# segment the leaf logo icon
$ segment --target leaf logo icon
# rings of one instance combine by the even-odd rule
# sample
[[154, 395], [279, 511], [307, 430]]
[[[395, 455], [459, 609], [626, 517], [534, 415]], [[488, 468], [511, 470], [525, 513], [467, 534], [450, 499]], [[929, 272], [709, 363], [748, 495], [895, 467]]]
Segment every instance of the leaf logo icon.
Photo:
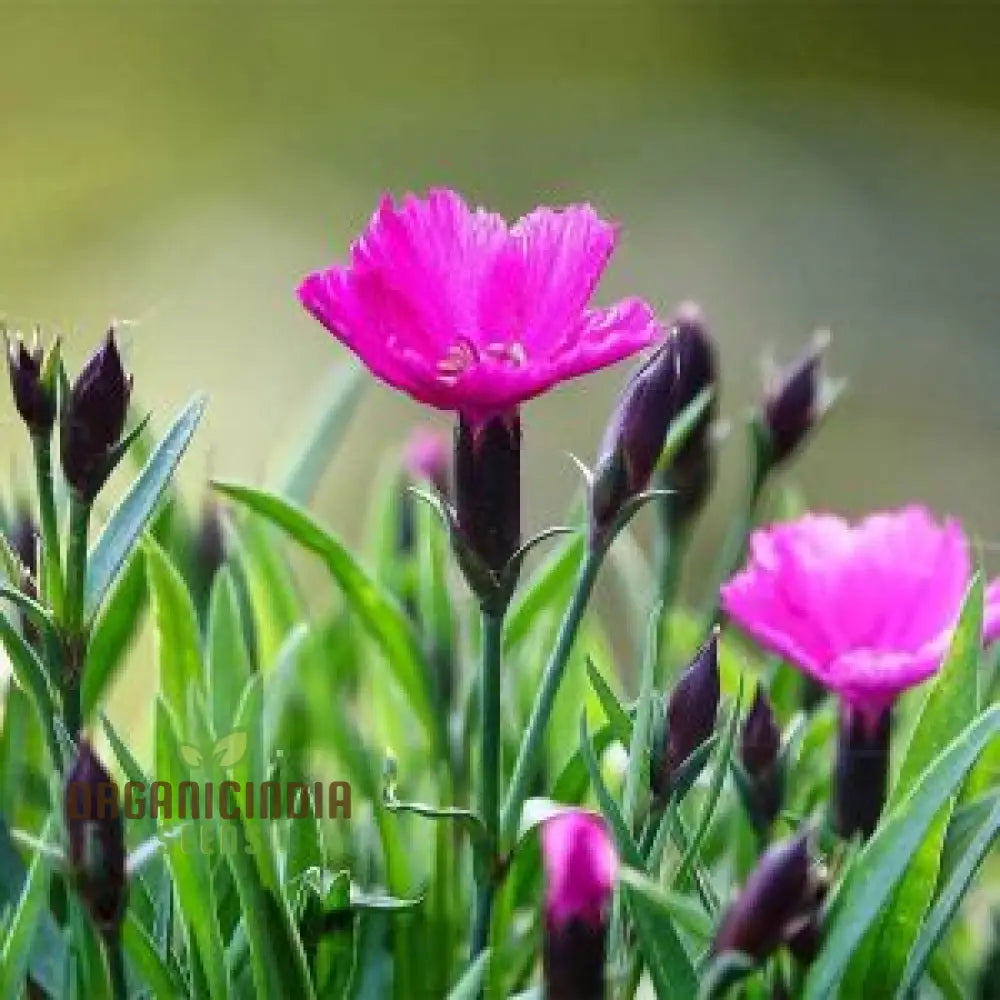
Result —
[[246, 732], [242, 730], [236, 730], [218, 740], [213, 749], [213, 756], [217, 764], [222, 767], [232, 767], [242, 759], [246, 751], [248, 741]]
[[200, 750], [196, 747], [190, 744], [180, 744], [180, 753], [183, 760], [192, 768], [201, 766], [203, 762], [203, 756]]

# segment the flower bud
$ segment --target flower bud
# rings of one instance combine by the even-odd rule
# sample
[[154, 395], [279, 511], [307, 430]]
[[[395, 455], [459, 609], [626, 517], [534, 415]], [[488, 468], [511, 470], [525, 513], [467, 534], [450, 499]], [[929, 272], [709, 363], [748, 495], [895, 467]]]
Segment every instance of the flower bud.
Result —
[[628, 501], [646, 489], [663, 448], [673, 414], [679, 362], [677, 335], [675, 328], [642, 366], [631, 377], [620, 397], [604, 435], [591, 486], [591, 528], [593, 537], [598, 537], [612, 525]]
[[740, 741], [740, 762], [749, 781], [747, 791], [751, 800], [748, 804], [754, 821], [763, 829], [770, 827], [781, 808], [782, 790], [782, 769], [780, 760], [781, 736], [770, 702], [762, 686], [758, 686], [754, 702], [742, 726]]
[[66, 781], [64, 800], [64, 815], [69, 847], [69, 864], [76, 888], [97, 927], [107, 935], [116, 931], [123, 915], [126, 896], [126, 859], [123, 824], [117, 787], [87, 741], [81, 739], [75, 761]]
[[480, 600], [493, 600], [501, 576], [520, 546], [520, 467], [521, 435], [519, 414], [513, 411], [474, 425], [461, 416], [455, 435], [455, 501], [457, 526], [460, 537], [459, 555], [467, 578]]
[[781, 944], [801, 931], [805, 922], [817, 913], [822, 901], [821, 889], [823, 882], [818, 869], [810, 859], [808, 834], [803, 833], [773, 846], [763, 855], [741, 891], [723, 916], [712, 947], [713, 954], [720, 955], [726, 952], [739, 952], [760, 963], [767, 959]]
[[662, 800], [669, 797], [680, 769], [691, 756], [714, 732], [720, 698], [720, 681], [718, 659], [718, 630], [716, 627], [681, 676], [666, 701], [665, 726], [653, 751], [650, 777], [653, 794]]
[[799, 447], [830, 404], [832, 393], [831, 386], [823, 379], [821, 369], [823, 357], [829, 343], [829, 336], [822, 334], [817, 336], [810, 348], [793, 363], [772, 377], [766, 391], [762, 414], [762, 426], [767, 438], [770, 464], [776, 466], [787, 460]]
[[7, 538], [11, 549], [16, 555], [21, 564], [33, 576], [37, 571], [37, 549], [40, 537], [38, 528], [29, 510], [24, 506], [20, 506], [17, 511], [7, 531]]
[[605, 995], [605, 964], [610, 908], [618, 864], [612, 840], [602, 818], [582, 810], [572, 810], [550, 817], [541, 827], [541, 846], [546, 878], [543, 961], [546, 1000], [602, 1000]]
[[[660, 477], [657, 486], [671, 491], [671, 495], [662, 499], [660, 508], [667, 527], [671, 530], [683, 527], [698, 513], [707, 498], [714, 476], [714, 448], [711, 431], [717, 412], [717, 401], [715, 396]], [[676, 419], [694, 402], [703, 391], [717, 385], [717, 365], [715, 349], [700, 311], [693, 304], [686, 304], [678, 310], [672, 329], [677, 359], [677, 379], [671, 405], [671, 420]]]
[[860, 832], [865, 839], [871, 836], [877, 825], [887, 795], [891, 728], [891, 708], [876, 710], [863, 710], [846, 702], [841, 702], [835, 775], [834, 806], [835, 828], [841, 837], [848, 839]]
[[101, 346], [89, 359], [73, 385], [63, 407], [61, 437], [61, 452], [63, 471], [71, 487], [85, 500], [93, 500], [110, 472], [111, 452], [123, 433], [132, 385], [132, 377], [126, 376], [114, 337], [114, 331], [110, 330]]
[[36, 335], [35, 342], [29, 349], [20, 336], [8, 339], [8, 366], [16, 409], [32, 435], [46, 438], [51, 434], [56, 414], [56, 384], [54, 359], [58, 353], [58, 340], [47, 352], [38, 344]]

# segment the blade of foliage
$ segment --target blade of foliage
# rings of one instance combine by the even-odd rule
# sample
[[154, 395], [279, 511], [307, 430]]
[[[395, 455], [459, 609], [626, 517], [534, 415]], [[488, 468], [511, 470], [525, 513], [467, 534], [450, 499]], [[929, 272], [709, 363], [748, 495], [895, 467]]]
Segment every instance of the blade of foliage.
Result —
[[[169, 836], [182, 822], [178, 816], [161, 811], [160, 815], [163, 832], [168, 836], [166, 851], [179, 906], [189, 930], [192, 946], [197, 948], [211, 1000], [226, 1000], [231, 994], [223, 943], [217, 916], [218, 910], [209, 857], [185, 842], [183, 836]], [[174, 790], [187, 778], [187, 771], [182, 759], [177, 731], [166, 701], [158, 697], [156, 704], [156, 773], [158, 780], [168, 782]], [[193, 823], [192, 829], [197, 836], [202, 821], [184, 821]]]
[[483, 980], [489, 963], [490, 953], [488, 949], [481, 952], [474, 962], [468, 967], [454, 987], [448, 994], [448, 1000], [476, 1000], [480, 997]]
[[629, 746], [632, 742], [633, 724], [628, 712], [624, 707], [594, 663], [588, 655], [586, 663], [587, 675], [592, 688], [600, 703], [608, 722], [612, 728], [615, 738], [625, 746]]
[[820, 1000], [830, 995], [844, 972], [856, 947], [879, 914], [925, 836], [939, 809], [960, 786], [966, 774], [989, 741], [1000, 731], [1000, 706], [995, 706], [982, 714], [955, 739], [934, 761], [874, 834], [851, 868], [837, 895], [823, 950], [809, 971], [804, 993], [805, 1000]]
[[531, 633], [540, 616], [555, 606], [561, 605], [568, 597], [577, 574], [585, 546], [585, 540], [582, 535], [575, 535], [568, 538], [542, 563], [529, 580], [517, 593], [505, 619], [504, 642], [505, 651], [514, 648]]
[[144, 557], [138, 550], [130, 556], [94, 620], [88, 645], [82, 683], [82, 704], [84, 721], [90, 719], [103, 700], [129, 646], [135, 637], [147, 595]]
[[233, 483], [214, 483], [220, 492], [266, 518], [291, 536], [301, 545], [321, 558], [364, 625], [382, 649], [389, 667], [425, 728], [431, 744], [442, 758], [447, 744], [442, 720], [436, 711], [429, 685], [429, 671], [409, 621], [393, 597], [378, 586], [344, 545], [303, 511], [274, 494]]
[[3, 613], [0, 613], [0, 640], [7, 652], [15, 676], [21, 686], [30, 696], [48, 741], [53, 762], [62, 761], [59, 745], [54, 729], [55, 708], [49, 684], [42, 664], [37, 655]]
[[948, 928], [970, 885], [980, 865], [1000, 835], [1000, 795], [993, 797], [993, 805], [955, 867], [939, 890], [908, 959], [896, 994], [897, 1000], [905, 1000], [920, 978], [936, 946]]
[[[5, 936], [0, 953], [0, 997], [16, 997], [21, 995], [23, 982], [27, 971], [38, 926], [46, 910], [49, 882], [49, 866], [43, 851], [39, 851], [32, 860], [25, 879], [20, 896], [7, 923]], [[41, 838], [46, 843], [53, 824], [51, 819], [46, 825]]]
[[209, 613], [206, 670], [208, 695], [212, 710], [212, 722], [216, 737], [226, 735], [232, 726], [236, 711], [251, 673], [251, 664], [244, 640], [244, 631], [237, 597], [231, 573], [224, 565], [216, 574], [212, 588]]
[[627, 904], [637, 932], [640, 947], [658, 998], [689, 1000], [698, 994], [698, 982], [696, 971], [677, 933], [669, 906], [656, 885], [639, 873], [625, 868], [619, 875], [621, 892]]
[[186, 406], [154, 450], [146, 464], [113, 512], [88, 558], [85, 592], [85, 617], [89, 621], [97, 611], [120, 568], [138, 542], [191, 439], [205, 409], [207, 398], [199, 394]]
[[[948, 653], [926, 696], [886, 808], [887, 814], [903, 798], [936, 755], [972, 721], [978, 708], [977, 688], [983, 617], [983, 582], [978, 573], [969, 587]], [[865, 988], [867, 995], [888, 996], [899, 979], [933, 896], [944, 842], [953, 803], [945, 803], [924, 841], [916, 852], [883, 917], [870, 933], [874, 948]]]
[[306, 505], [312, 498], [321, 479], [340, 443], [367, 382], [363, 367], [353, 363], [348, 363], [336, 368], [323, 383], [310, 417], [297, 437], [298, 446], [276, 484], [276, 491], [297, 504]]
[[121, 939], [122, 947], [139, 976], [144, 988], [151, 991], [156, 1000], [175, 1000], [179, 997], [187, 997], [187, 991], [183, 982], [166, 962], [160, 956], [153, 941], [133, 914], [127, 913], [121, 929]]
[[161, 548], [148, 538], [144, 546], [148, 578], [152, 594], [159, 669], [160, 693], [172, 712], [180, 719], [186, 717], [189, 691], [200, 687], [203, 670], [200, 649], [200, 636], [197, 615], [182, 577]]

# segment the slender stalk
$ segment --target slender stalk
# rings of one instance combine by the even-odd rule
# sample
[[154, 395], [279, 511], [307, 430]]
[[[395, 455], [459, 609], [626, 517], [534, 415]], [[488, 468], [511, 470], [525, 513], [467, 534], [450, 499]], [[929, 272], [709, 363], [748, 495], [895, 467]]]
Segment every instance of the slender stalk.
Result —
[[127, 1000], [128, 992], [124, 958], [119, 933], [113, 930], [105, 936], [104, 940], [111, 982], [113, 1000]]
[[81, 686], [85, 644], [83, 632], [84, 597], [87, 561], [87, 543], [91, 504], [74, 494], [71, 501], [69, 533], [67, 543], [65, 604], [62, 624], [66, 649], [62, 684], [64, 720], [70, 735], [75, 739], [82, 725]]
[[51, 459], [51, 436], [33, 434], [32, 439], [38, 498], [39, 518], [42, 540], [44, 569], [39, 582], [41, 586], [41, 596], [57, 616], [61, 613], [63, 598], [63, 584], [59, 540], [59, 529], [54, 494], [54, 484]]
[[682, 567], [687, 549], [689, 534], [686, 529], [665, 525], [660, 533], [659, 556], [659, 599], [661, 610], [661, 619], [658, 656], [656, 666], [655, 680], [657, 687], [661, 686], [664, 680], [665, 666], [669, 662], [671, 614], [676, 601]]
[[580, 568], [573, 596], [562, 622], [557, 640], [546, 665], [524, 737], [521, 743], [512, 778], [501, 815], [500, 832], [501, 843], [508, 844], [516, 834], [525, 800], [532, 781], [536, 775], [545, 734], [559, 687], [578, 631], [586, 610], [606, 547], [601, 545], [589, 549]]
[[485, 948], [488, 941], [493, 902], [496, 886], [496, 864], [499, 841], [501, 757], [501, 675], [503, 615], [484, 611], [482, 617], [482, 669], [480, 679], [480, 695], [482, 738], [480, 764], [480, 813], [485, 824], [487, 833], [488, 857], [478, 859], [477, 872], [478, 885], [471, 955], [473, 959]]

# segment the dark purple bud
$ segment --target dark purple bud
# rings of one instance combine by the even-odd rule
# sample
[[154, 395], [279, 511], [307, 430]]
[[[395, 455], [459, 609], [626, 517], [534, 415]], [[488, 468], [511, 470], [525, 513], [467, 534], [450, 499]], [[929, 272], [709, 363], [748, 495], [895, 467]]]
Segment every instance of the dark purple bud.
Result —
[[[666, 527], [672, 531], [687, 525], [701, 508], [708, 497], [714, 478], [715, 452], [711, 431], [717, 412], [717, 396], [713, 395], [710, 404], [660, 477], [657, 486], [671, 491], [671, 495], [661, 501], [660, 508]], [[715, 348], [700, 311], [693, 305], [685, 305], [679, 309], [673, 324], [676, 347], [678, 376], [672, 406], [671, 419], [676, 419], [705, 389], [717, 386], [717, 365]]]
[[40, 537], [37, 526], [29, 510], [25, 506], [20, 506], [7, 532], [8, 543], [22, 565], [33, 576], [37, 571], [37, 549]]
[[665, 728], [654, 751], [650, 776], [653, 794], [662, 799], [667, 798], [674, 787], [674, 781], [682, 766], [691, 756], [714, 733], [720, 697], [720, 681], [718, 659], [718, 629], [715, 629], [684, 671], [666, 701]]
[[133, 380], [125, 373], [112, 329], [100, 347], [87, 362], [72, 387], [63, 408], [61, 435], [61, 453], [63, 470], [68, 482], [82, 498], [92, 500], [108, 475], [111, 452], [123, 434]]
[[541, 845], [546, 877], [543, 959], [545, 994], [548, 1000], [601, 1000], [605, 995], [605, 963], [609, 916], [618, 864], [612, 840], [602, 818], [582, 810], [571, 810], [551, 817], [541, 827]]
[[754, 702], [742, 726], [740, 742], [740, 762], [748, 778], [748, 793], [752, 800], [749, 804], [754, 821], [765, 829], [771, 825], [780, 811], [782, 795], [782, 770], [780, 761], [781, 735], [768, 697], [762, 686], [758, 686]]
[[454, 472], [456, 518], [462, 544], [478, 567], [464, 567], [471, 584], [481, 598], [483, 587], [478, 580], [483, 568], [495, 584], [520, 546], [520, 475], [521, 435], [519, 414], [513, 411], [474, 425], [462, 416], [456, 429]]
[[[51, 434], [56, 414], [56, 384], [54, 368], [46, 371], [47, 352], [37, 343], [30, 347], [18, 336], [8, 340], [8, 366], [16, 409], [33, 436], [47, 437]], [[49, 352], [58, 353], [58, 341]]]
[[835, 828], [840, 836], [847, 840], [859, 832], [865, 840], [874, 832], [886, 800], [890, 759], [891, 708], [876, 710], [862, 710], [845, 702], [841, 702], [835, 778], [834, 803]]
[[64, 797], [64, 816], [69, 846], [69, 864], [76, 888], [98, 928], [106, 934], [115, 933], [122, 919], [126, 897], [126, 859], [123, 822], [121, 814], [118, 788], [86, 740], [81, 740], [75, 761], [66, 781]]
[[824, 381], [822, 375], [822, 360], [829, 343], [828, 335], [818, 335], [811, 347], [793, 363], [773, 377], [767, 389], [763, 406], [762, 424], [767, 436], [770, 465], [777, 465], [785, 461], [798, 449], [829, 404], [830, 388]]
[[216, 501], [209, 499], [204, 502], [194, 542], [194, 554], [196, 570], [206, 586], [210, 585], [216, 573], [224, 564], [226, 557], [226, 540], [221, 509]]
[[811, 860], [808, 834], [803, 833], [773, 846], [763, 855], [741, 891], [723, 916], [711, 950], [716, 956], [727, 952], [739, 952], [760, 963], [769, 957], [780, 945], [801, 928], [805, 919], [815, 914], [821, 902], [819, 887], [821, 880], [818, 870]]
[[612, 525], [628, 501], [646, 489], [663, 448], [674, 410], [674, 400], [678, 376], [677, 330], [672, 330], [658, 348], [630, 378], [618, 402], [604, 435], [593, 477], [590, 502], [592, 537], [598, 537]]

